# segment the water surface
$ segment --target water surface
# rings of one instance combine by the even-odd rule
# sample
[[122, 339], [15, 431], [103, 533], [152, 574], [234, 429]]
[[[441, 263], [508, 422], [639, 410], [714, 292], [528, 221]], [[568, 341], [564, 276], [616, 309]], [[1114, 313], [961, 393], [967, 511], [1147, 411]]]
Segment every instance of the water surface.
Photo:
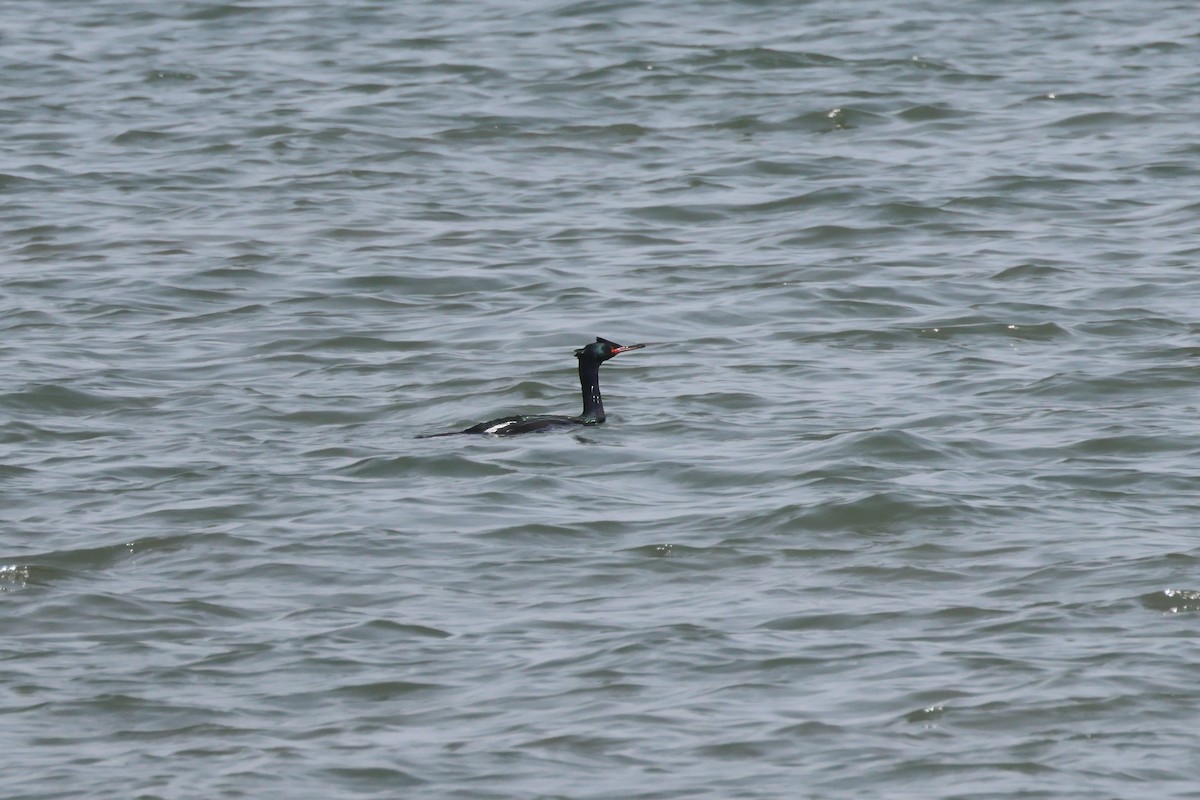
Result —
[[[814, 2], [185, 4], [169, 9], [109, 0], [74, 8], [16, 0], [4, 4], [0, 269], [0, 709], [10, 797], [452, 797], [457, 798], [1196, 797], [1198, 568], [1197, 245], [1197, 24], [1188, 4], [931, 3]], [[595, 337], [656, 344], [603, 367], [608, 424], [558, 436], [414, 438], [510, 413], [578, 413], [572, 350]]]

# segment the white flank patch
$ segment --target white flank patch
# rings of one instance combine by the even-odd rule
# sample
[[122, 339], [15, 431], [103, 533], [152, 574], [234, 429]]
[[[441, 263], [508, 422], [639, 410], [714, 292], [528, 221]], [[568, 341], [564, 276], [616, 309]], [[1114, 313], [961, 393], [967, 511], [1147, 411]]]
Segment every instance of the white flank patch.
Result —
[[513, 421], [507, 421], [492, 426], [484, 430], [484, 434], [495, 434], [515, 424]]

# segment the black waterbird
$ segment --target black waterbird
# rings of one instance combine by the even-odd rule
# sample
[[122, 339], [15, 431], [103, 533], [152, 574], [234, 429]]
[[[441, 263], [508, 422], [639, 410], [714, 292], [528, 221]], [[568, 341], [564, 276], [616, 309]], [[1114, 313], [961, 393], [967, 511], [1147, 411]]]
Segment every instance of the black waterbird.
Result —
[[483, 434], [497, 436], [507, 436], [572, 428], [583, 425], [595, 425], [603, 423], [606, 417], [599, 385], [599, 368], [602, 363], [621, 353], [644, 348], [645, 344], [622, 346], [598, 336], [595, 342], [573, 351], [578, 361], [578, 369], [583, 401], [583, 412], [577, 416], [553, 415], [516, 415], [496, 419], [474, 425], [464, 430], [422, 436], [418, 438], [464, 434]]

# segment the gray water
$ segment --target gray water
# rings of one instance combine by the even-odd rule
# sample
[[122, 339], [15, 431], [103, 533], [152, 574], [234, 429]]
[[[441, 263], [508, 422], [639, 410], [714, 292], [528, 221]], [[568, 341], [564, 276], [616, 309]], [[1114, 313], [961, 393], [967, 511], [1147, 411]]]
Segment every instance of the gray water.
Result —
[[[513, 2], [171, 3], [5, 1], [0, 39], [0, 747], [5, 798], [994, 798], [1200, 797], [1200, 460], [1200, 236], [1200, 21], [1193, 4], [1162, 2]], [[603, 367], [607, 425], [525, 438], [414, 438], [514, 412], [578, 413], [573, 350], [595, 337], [654, 344]]]

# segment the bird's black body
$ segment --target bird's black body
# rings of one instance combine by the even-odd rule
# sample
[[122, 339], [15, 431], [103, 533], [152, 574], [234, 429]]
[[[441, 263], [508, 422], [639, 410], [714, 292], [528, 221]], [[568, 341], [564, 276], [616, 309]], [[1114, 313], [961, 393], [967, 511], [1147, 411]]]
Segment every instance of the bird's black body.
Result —
[[623, 352], [643, 348], [644, 344], [625, 346], [597, 337], [595, 342], [575, 351], [583, 399], [583, 412], [577, 416], [543, 415], [519, 415], [500, 418], [477, 424], [461, 431], [429, 435], [442, 436], [465, 434], [480, 434], [496, 436], [507, 436], [576, 428], [580, 426], [602, 424], [606, 418], [599, 386], [599, 368], [602, 363]]
[[460, 432], [466, 434], [481, 434], [507, 436], [573, 428], [585, 423], [578, 418], [559, 415], [515, 415], [477, 424]]

